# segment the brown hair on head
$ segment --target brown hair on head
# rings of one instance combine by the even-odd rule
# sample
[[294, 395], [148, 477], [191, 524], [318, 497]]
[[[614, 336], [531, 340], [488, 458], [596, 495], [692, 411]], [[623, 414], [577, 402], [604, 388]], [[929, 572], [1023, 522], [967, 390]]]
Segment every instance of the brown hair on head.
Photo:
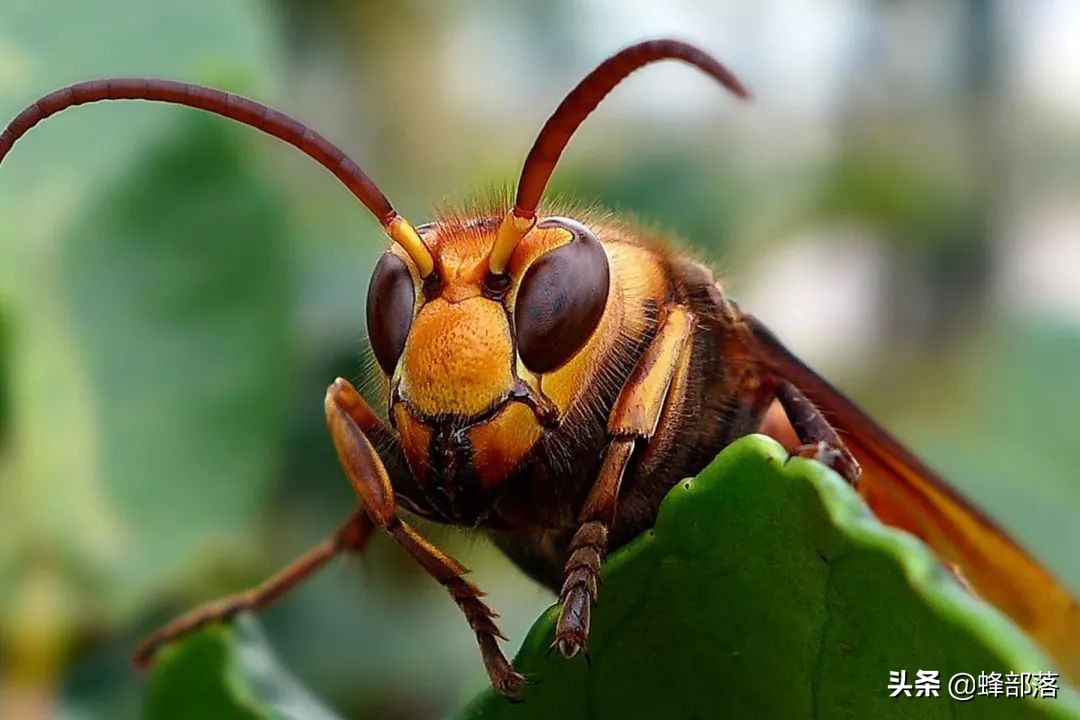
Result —
[[537, 207], [561, 154], [578, 128], [604, 98], [624, 79], [638, 69], [661, 60], [679, 60], [696, 67], [716, 80], [739, 98], [748, 99], [750, 94], [733, 73], [709, 54], [692, 45], [674, 39], [655, 39], [634, 44], [610, 56], [585, 77], [563, 100], [542, 128], [527, 156], [520, 175], [514, 207], [504, 220], [489, 259], [490, 271], [495, 274], [503, 273], [514, 247], [535, 223]]
[[0, 163], [16, 141], [41, 121], [70, 107], [107, 100], [141, 100], [181, 105], [210, 112], [258, 129], [296, 147], [335, 175], [372, 213], [394, 241], [402, 245], [416, 264], [423, 276], [430, 274], [434, 263], [430, 251], [405, 219], [399, 216], [383, 193], [358, 165], [340, 149], [315, 131], [285, 114], [250, 99], [200, 85], [159, 79], [135, 78], [112, 78], [75, 83], [41, 97], [18, 114], [0, 134]]

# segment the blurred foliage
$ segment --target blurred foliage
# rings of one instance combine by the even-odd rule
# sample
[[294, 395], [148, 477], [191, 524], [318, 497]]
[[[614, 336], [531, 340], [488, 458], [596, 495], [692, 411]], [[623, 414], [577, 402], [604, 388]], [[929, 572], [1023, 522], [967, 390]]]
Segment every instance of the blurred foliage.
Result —
[[9, 441], [11, 404], [11, 368], [12, 338], [11, 319], [6, 307], [0, 306], [0, 448], [4, 447]]
[[[0, 549], [0, 573], [14, 578], [0, 598], [0, 671], [6, 686], [0, 712], [18, 717], [29, 708], [66, 704], [53, 685], [69, 685], [106, 716], [123, 715], [138, 682], [126, 660], [133, 630], [154, 599], [166, 593], [190, 593], [190, 579], [251, 554], [248, 544], [266, 501], [282, 430], [283, 396], [267, 391], [286, 374], [291, 350], [287, 330], [286, 218], [280, 196], [239, 138], [243, 132], [192, 112], [178, 114], [162, 133], [152, 108], [128, 106], [74, 111], [21, 143], [1, 174], [0, 306], [13, 314], [4, 348], [5, 410], [14, 430], [1, 445], [0, 488], [5, 530]], [[7, 116], [32, 92], [93, 74], [142, 71], [190, 77], [197, 72], [244, 75], [245, 69], [218, 47], [257, 57], [259, 25], [252, 13], [222, 8], [207, 27], [214, 3], [198, 2], [171, 14], [143, 11], [131, 0], [113, 0], [84, 9], [67, 3], [5, 3], [0, 12], [0, 55], [7, 59], [0, 105]], [[68, 669], [72, 655], [84, 661]]]
[[[79, 350], [81, 391], [92, 403], [98, 434], [65, 421], [57, 433], [57, 415], [66, 405], [52, 402], [30, 404], [20, 415], [21, 429], [39, 434], [24, 440], [39, 464], [16, 475], [24, 509], [19, 522], [24, 550], [15, 560], [28, 570], [43, 563], [60, 575], [65, 592], [78, 598], [78, 618], [108, 627], [128, 626], [153, 598], [196, 569], [237, 554], [242, 540], [250, 537], [265, 502], [283, 428], [283, 395], [269, 391], [287, 371], [285, 223], [276, 194], [265, 184], [238, 143], [235, 130], [201, 117], [190, 121], [147, 154], [119, 181], [92, 194], [74, 221], [71, 241], [63, 244], [62, 273], [70, 321]], [[78, 463], [78, 473], [63, 472], [64, 463]]]
[[[288, 372], [290, 351], [286, 314], [288, 294], [286, 224], [279, 195], [265, 180], [238, 138], [242, 130], [196, 115], [151, 149], [113, 187], [88, 199], [86, 215], [76, 216], [71, 241], [64, 243], [62, 265], [76, 340], [84, 355], [86, 379], [98, 399], [96, 414], [101, 429], [95, 452], [120, 546], [108, 561], [108, 577], [101, 586], [101, 601], [129, 612], [175, 579], [178, 570], [188, 573], [224, 540], [250, 537], [265, 501], [283, 431], [284, 395], [272, 389]], [[56, 478], [61, 484], [50, 493], [64, 499], [68, 478]]]
[[820, 217], [857, 220], [888, 229], [891, 242], [914, 246], [930, 252], [941, 252], [958, 243], [968, 245], [980, 239], [973, 232], [983, 214], [968, 183], [945, 170], [948, 164], [944, 158], [928, 156], [905, 149], [901, 141], [879, 144], [850, 148], [825, 175], [817, 198], [812, 207], [814, 214]]
[[735, 231], [745, 223], [754, 203], [748, 187], [727, 173], [716, 174], [714, 167], [691, 161], [691, 151], [658, 153], [640, 152], [630, 167], [614, 170], [608, 167], [589, 169], [579, 162], [553, 182], [553, 195], [581, 199], [643, 220], [645, 225], [657, 227], [666, 233], [675, 235], [686, 245], [721, 257], [729, 246]]

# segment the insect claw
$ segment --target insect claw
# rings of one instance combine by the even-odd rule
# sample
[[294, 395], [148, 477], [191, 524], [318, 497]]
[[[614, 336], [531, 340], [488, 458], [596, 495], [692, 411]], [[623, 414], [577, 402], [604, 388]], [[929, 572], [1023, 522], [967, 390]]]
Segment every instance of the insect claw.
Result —
[[497, 677], [492, 677], [492, 683], [494, 690], [511, 702], [516, 703], [522, 702], [518, 699], [527, 681], [525, 676], [510, 669], [510, 671], [504, 675]]
[[567, 659], [571, 659], [576, 656], [579, 652], [585, 651], [587, 652], [585, 644], [580, 639], [562, 637], [555, 640], [549, 648], [549, 654], [553, 648], [557, 647], [561, 654]]

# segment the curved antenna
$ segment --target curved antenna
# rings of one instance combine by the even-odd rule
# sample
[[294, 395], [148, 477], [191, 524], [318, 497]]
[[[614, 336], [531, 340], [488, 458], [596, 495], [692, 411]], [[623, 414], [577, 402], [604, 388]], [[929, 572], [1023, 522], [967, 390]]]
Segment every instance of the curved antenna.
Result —
[[330, 171], [371, 211], [393, 241], [402, 246], [417, 266], [422, 276], [427, 277], [434, 269], [434, 257], [412, 225], [397, 213], [377, 185], [340, 149], [310, 128], [285, 114], [250, 99], [204, 86], [167, 80], [139, 78], [115, 78], [74, 83], [43, 96], [20, 112], [0, 134], [0, 163], [4, 159], [16, 141], [41, 121], [70, 107], [107, 100], [142, 100], [187, 106], [216, 114], [255, 128], [294, 146]]
[[526, 158], [519, 180], [514, 208], [503, 220], [489, 259], [489, 270], [495, 274], [502, 274], [516, 245], [535, 224], [537, 207], [561, 154], [578, 128], [604, 98], [626, 77], [642, 67], [661, 60], [679, 60], [699, 69], [713, 78], [739, 98], [748, 99], [750, 94], [732, 72], [709, 54], [687, 43], [670, 39], [655, 39], [631, 45], [606, 59], [590, 73], [567, 95], [544, 125]]

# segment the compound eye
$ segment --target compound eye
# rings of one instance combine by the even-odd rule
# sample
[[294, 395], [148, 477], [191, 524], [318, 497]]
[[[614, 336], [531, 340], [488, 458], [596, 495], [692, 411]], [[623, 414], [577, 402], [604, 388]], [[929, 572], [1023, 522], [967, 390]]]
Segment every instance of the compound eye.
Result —
[[405, 262], [395, 254], [387, 252], [376, 264], [368, 289], [367, 304], [367, 322], [370, 341], [378, 363], [386, 375], [392, 375], [405, 346], [412, 320], [415, 300], [415, 288], [413, 279]]
[[522, 279], [515, 303], [514, 317], [519, 354], [525, 366], [534, 373], [550, 372], [566, 363], [586, 342], [596, 328], [605, 308], [609, 289], [609, 267], [606, 253], [595, 235], [581, 223], [565, 218], [550, 218], [539, 224], [538, 228], [557, 227], [570, 231], [573, 236], [572, 241], [545, 254], [532, 263]]

